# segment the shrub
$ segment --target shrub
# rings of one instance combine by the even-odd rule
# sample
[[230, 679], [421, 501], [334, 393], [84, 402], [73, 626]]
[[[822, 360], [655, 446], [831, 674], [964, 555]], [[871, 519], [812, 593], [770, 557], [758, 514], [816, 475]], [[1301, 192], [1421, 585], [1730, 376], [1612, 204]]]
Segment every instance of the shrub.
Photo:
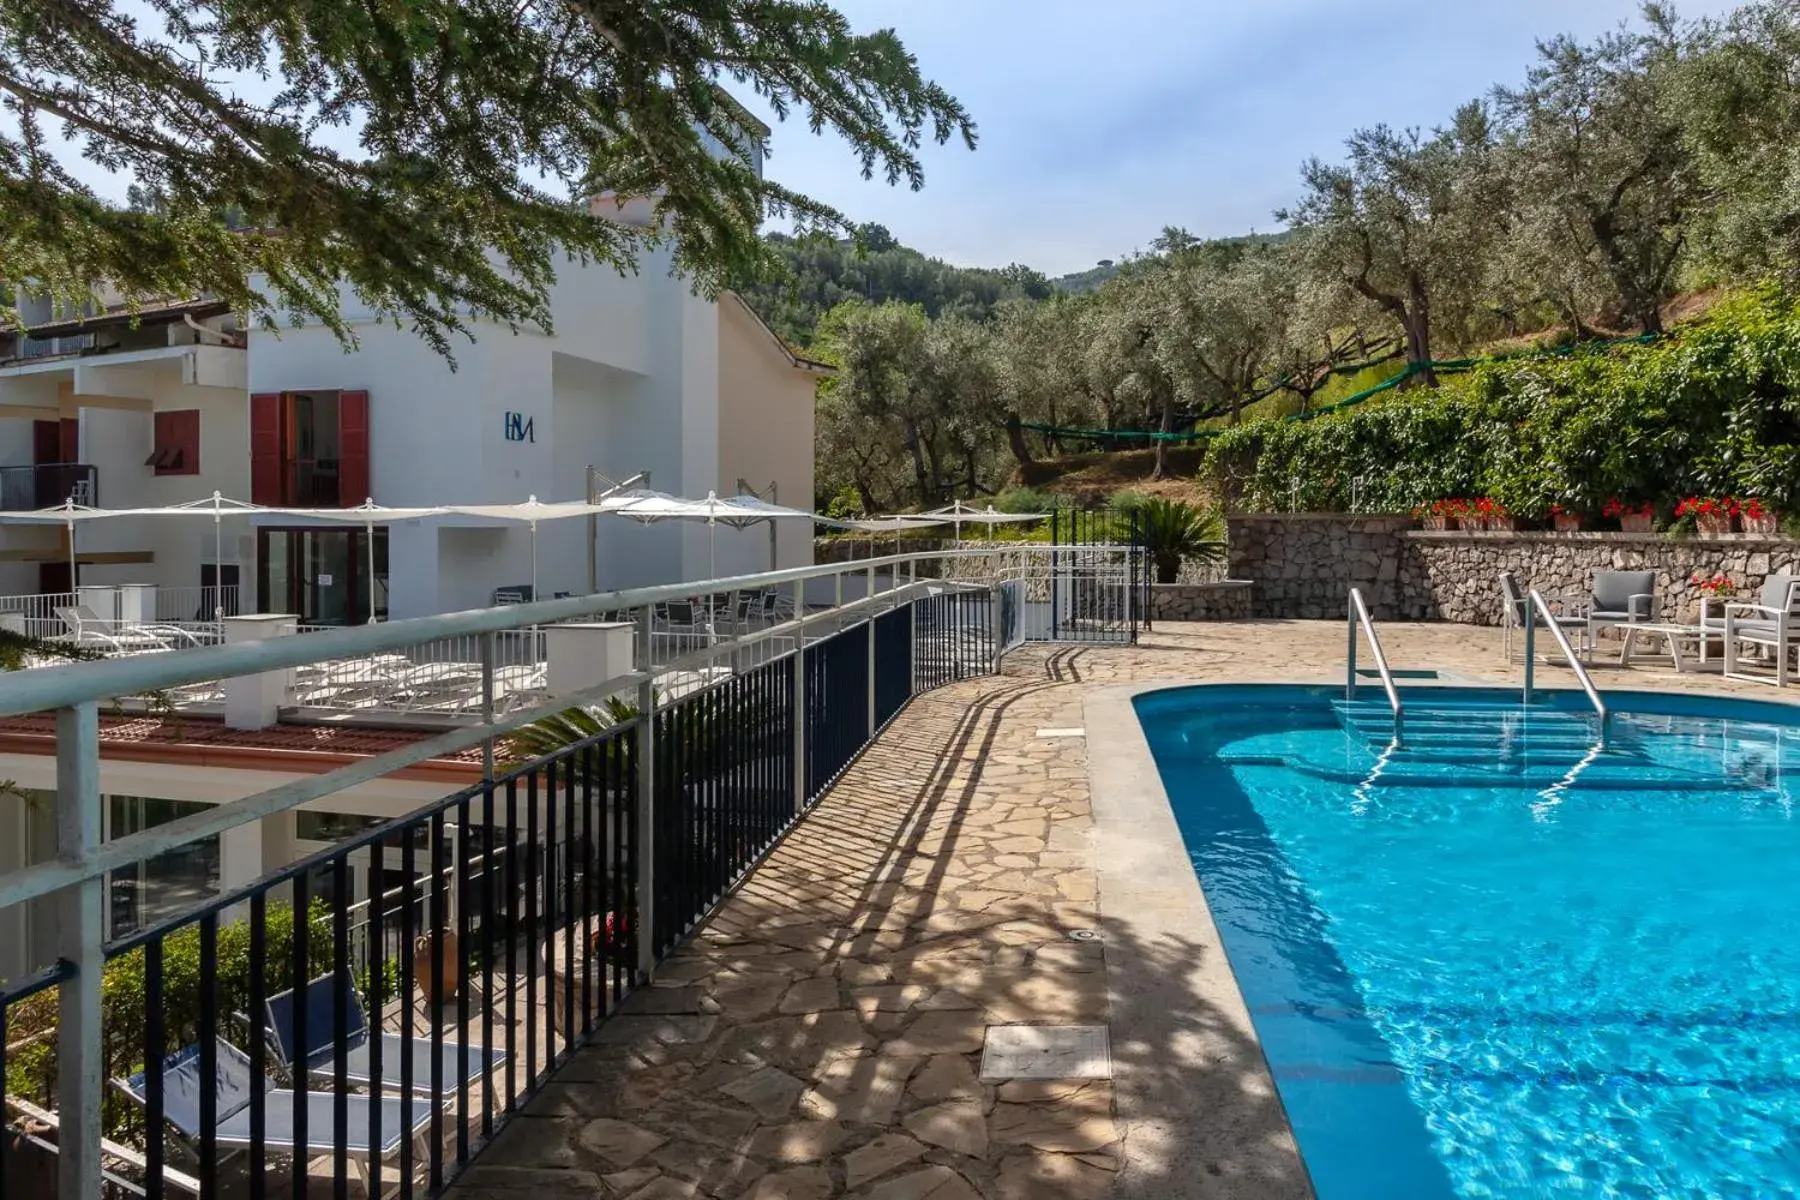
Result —
[[[115, 957], [105, 967], [102, 979], [103, 1069], [108, 1079], [122, 1078], [142, 1070], [146, 1007], [145, 954], [141, 947]], [[8, 1015], [8, 1039], [29, 1044], [21, 1053], [8, 1055], [8, 1091], [41, 1101], [54, 1096], [57, 1069], [56, 1042], [58, 991], [53, 987], [17, 1004]], [[166, 1054], [195, 1043], [200, 1036], [201, 978], [200, 927], [193, 923], [163, 937], [163, 975], [160, 999]], [[249, 1011], [251, 994], [250, 925], [242, 921], [219, 926], [213, 960], [216, 993], [217, 1032], [241, 1047], [241, 1038], [232, 1036], [231, 1014]], [[265, 909], [265, 954], [262, 995], [266, 997], [294, 987], [292, 964], [294, 925], [292, 905], [272, 902]], [[326, 972], [333, 961], [333, 928], [326, 904], [315, 898], [308, 911], [307, 979]], [[142, 1142], [142, 1110], [109, 1088], [102, 1103], [106, 1136], [128, 1144]]]
[[1706, 319], [1663, 341], [1487, 363], [1431, 392], [1393, 392], [1352, 409], [1306, 421], [1260, 421], [1222, 432], [1213, 439], [1203, 471], [1234, 501], [1253, 509], [1346, 510], [1360, 477], [1362, 508], [1404, 512], [1449, 496], [1485, 494], [1520, 516], [1545, 520], [1553, 510], [1594, 511], [1609, 499], [1669, 510], [1682, 495], [1757, 495], [1781, 513], [1800, 507], [1800, 302], [1770, 284], [1721, 302]]
[[1143, 502], [1135, 512], [1138, 532], [1150, 557], [1159, 583], [1175, 583], [1182, 565], [1185, 561], [1215, 561], [1224, 556], [1223, 522], [1217, 509], [1198, 507], [1184, 502], [1153, 498]]

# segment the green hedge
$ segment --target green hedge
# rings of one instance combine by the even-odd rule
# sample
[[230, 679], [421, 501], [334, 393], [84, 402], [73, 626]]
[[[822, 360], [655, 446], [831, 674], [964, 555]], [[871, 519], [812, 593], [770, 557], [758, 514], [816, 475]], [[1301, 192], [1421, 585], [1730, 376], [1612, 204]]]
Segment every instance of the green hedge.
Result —
[[[109, 1079], [125, 1077], [142, 1069], [146, 1003], [144, 951], [140, 948], [110, 960], [102, 975], [102, 1013], [104, 1070]], [[16, 1049], [7, 1056], [7, 1091], [53, 1108], [57, 1067], [55, 1045], [58, 993], [54, 987], [18, 1004], [9, 1014], [7, 1037]], [[167, 1053], [194, 1043], [200, 1035], [201, 983], [200, 929], [196, 923], [172, 932], [164, 938], [161, 1002]], [[217, 1030], [242, 1049], [242, 1037], [231, 1021], [232, 1014], [247, 1012], [251, 995], [250, 925], [242, 920], [218, 927], [213, 971], [217, 982]], [[269, 903], [266, 908], [263, 996], [291, 989], [294, 913], [289, 903]], [[106, 1136], [127, 1144], [141, 1144], [143, 1132], [142, 1110], [109, 1086], [102, 1105]], [[327, 905], [315, 898], [309, 907], [308, 979], [326, 972], [333, 961], [333, 929]]]
[[1246, 509], [1281, 510], [1348, 511], [1361, 476], [1359, 507], [1366, 511], [1405, 511], [1447, 497], [1491, 496], [1519, 516], [1544, 519], [1553, 506], [1594, 515], [1609, 498], [1656, 505], [1664, 517], [1684, 495], [1758, 497], [1786, 514], [1800, 511], [1800, 299], [1772, 284], [1722, 301], [1705, 319], [1660, 342], [1487, 364], [1432, 391], [1404, 391], [1345, 412], [1301, 422], [1261, 421], [1223, 432], [1214, 439], [1202, 471]]

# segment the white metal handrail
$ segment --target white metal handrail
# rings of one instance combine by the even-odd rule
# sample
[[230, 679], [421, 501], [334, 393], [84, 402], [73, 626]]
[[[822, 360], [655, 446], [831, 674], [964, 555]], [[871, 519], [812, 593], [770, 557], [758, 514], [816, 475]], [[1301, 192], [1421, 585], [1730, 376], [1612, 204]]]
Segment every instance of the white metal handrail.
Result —
[[1403, 708], [1396, 685], [1363, 598], [1360, 588], [1352, 588], [1349, 593], [1348, 645], [1346, 687], [1346, 701], [1354, 701], [1357, 683], [1356, 662], [1359, 627], [1368, 640], [1381, 682], [1393, 713], [1394, 729], [1393, 743], [1397, 746], [1402, 742], [1404, 721]]
[[1535, 617], [1541, 618], [1544, 625], [1550, 631], [1595, 711], [1599, 721], [1599, 745], [1604, 746], [1608, 737], [1609, 715], [1608, 710], [1599, 692], [1562, 629], [1548, 601], [1538, 589], [1529, 591], [1530, 603], [1527, 607], [1525, 629], [1525, 677], [1523, 698], [1526, 705], [1531, 702], [1533, 686], [1533, 669], [1535, 661]]

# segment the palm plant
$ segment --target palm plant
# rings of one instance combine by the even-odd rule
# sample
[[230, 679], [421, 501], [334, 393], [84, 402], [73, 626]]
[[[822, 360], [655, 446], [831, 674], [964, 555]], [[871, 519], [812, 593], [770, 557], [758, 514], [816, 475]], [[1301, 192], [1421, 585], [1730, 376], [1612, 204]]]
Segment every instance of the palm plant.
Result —
[[1156, 582], [1165, 584], [1177, 582], [1183, 562], [1217, 562], [1225, 556], [1224, 522], [1217, 508], [1158, 498], [1148, 498], [1133, 503], [1132, 512], [1138, 536], [1148, 553], [1154, 566]]

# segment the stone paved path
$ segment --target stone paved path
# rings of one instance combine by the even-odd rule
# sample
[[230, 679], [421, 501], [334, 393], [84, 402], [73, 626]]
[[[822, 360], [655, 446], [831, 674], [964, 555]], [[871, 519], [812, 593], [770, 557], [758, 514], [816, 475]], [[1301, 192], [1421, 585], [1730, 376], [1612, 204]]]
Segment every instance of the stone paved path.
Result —
[[[748, 882], [499, 1137], [452, 1193], [465, 1200], [575, 1197], [928, 1200], [1055, 1200], [1106, 1195], [1122, 1162], [1109, 1081], [981, 1082], [977, 1074], [986, 1025], [1007, 1023], [1104, 1024], [1109, 1010], [1104, 949], [1069, 937], [1098, 923], [1089, 842], [1088, 751], [1081, 737], [1038, 738], [1038, 729], [1079, 727], [1090, 685], [1168, 679], [1341, 679], [1344, 627], [1336, 622], [1162, 626], [1138, 648], [1026, 648], [1011, 657], [1006, 677], [972, 681], [919, 697]], [[1516, 682], [1519, 668], [1501, 664], [1498, 631], [1398, 624], [1382, 630], [1395, 667], [1431, 666]], [[1599, 673], [1602, 687], [1708, 687], [1776, 698], [1774, 690], [1643, 668]], [[1542, 682], [1568, 685], [1569, 673], [1543, 669]]]

